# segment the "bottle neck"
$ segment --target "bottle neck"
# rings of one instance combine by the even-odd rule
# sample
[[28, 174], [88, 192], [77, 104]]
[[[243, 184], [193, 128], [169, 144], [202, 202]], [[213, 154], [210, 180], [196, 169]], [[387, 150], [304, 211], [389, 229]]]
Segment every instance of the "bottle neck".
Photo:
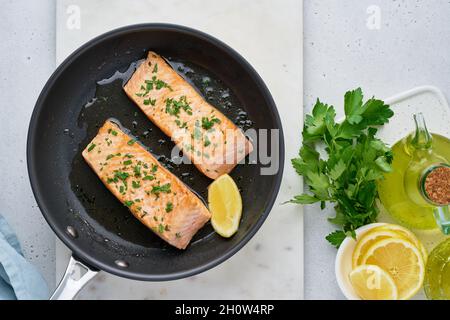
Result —
[[415, 149], [420, 150], [428, 149], [431, 148], [432, 144], [432, 137], [427, 128], [426, 122], [424, 117], [422, 113], [421, 113], [414, 115], [414, 119], [416, 128], [415, 134], [413, 135], [411, 143]]

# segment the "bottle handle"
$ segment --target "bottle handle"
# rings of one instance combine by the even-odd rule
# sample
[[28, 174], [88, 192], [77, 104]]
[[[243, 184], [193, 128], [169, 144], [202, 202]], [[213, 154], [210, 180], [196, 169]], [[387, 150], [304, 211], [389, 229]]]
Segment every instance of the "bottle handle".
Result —
[[434, 216], [436, 221], [442, 232], [446, 235], [450, 235], [450, 206], [446, 205], [448, 206], [439, 206], [434, 208]]

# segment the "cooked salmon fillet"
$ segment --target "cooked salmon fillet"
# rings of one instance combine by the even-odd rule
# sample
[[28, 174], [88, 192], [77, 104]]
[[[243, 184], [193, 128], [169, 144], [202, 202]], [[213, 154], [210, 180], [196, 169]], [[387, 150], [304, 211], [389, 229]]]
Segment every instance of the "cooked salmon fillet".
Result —
[[155, 124], [167, 135], [171, 137], [174, 142], [202, 173], [212, 179], [229, 172], [249, 153], [253, 150], [253, 146], [238, 127], [217, 109], [211, 105], [160, 56], [154, 52], [149, 52], [147, 59], [137, 69], [123, 89], [126, 93], [148, 117]]
[[138, 143], [120, 129], [118, 125], [110, 121], [106, 122], [99, 130], [97, 135], [82, 152], [83, 157], [109, 190], [131, 211], [133, 215], [160, 237], [172, 245], [180, 249], [185, 249], [194, 235], [210, 219], [211, 214], [199, 198], [192, 192], [176, 177], [166, 169], [146, 150]]

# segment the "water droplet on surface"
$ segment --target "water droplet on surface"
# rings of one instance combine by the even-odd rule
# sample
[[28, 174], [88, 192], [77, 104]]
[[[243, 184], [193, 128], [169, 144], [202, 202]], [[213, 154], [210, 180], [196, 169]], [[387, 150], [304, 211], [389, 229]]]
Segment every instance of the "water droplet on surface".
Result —
[[226, 99], [230, 97], [230, 95], [229, 91], [225, 91], [221, 94], [221, 98], [224, 99]]
[[209, 86], [205, 88], [205, 92], [207, 95], [211, 95], [214, 91], [214, 88]]
[[210, 83], [211, 82], [211, 78], [207, 76], [203, 76], [205, 77], [202, 77], [202, 84], [205, 84], [206, 85]]
[[150, 130], [147, 130], [142, 133], [142, 137], [146, 139], [148, 138], [150, 134]]
[[129, 267], [129, 263], [123, 260], [117, 260], [116, 259], [115, 264], [118, 266], [122, 268], [127, 268]]
[[73, 238], [77, 238], [78, 237], [78, 233], [74, 227], [70, 226], [69, 225], [66, 229], [66, 233]]

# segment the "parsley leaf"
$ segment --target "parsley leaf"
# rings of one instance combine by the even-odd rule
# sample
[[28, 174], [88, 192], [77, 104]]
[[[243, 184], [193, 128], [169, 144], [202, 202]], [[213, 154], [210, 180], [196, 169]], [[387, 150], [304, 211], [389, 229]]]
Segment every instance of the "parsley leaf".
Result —
[[160, 193], [171, 193], [171, 184], [169, 183], [162, 185], [157, 185], [152, 187], [151, 193], [157, 195], [158, 197]]
[[89, 146], [88, 151], [89, 152], [90, 152], [97, 146], [95, 145], [97, 144], [93, 143]]
[[147, 181], [151, 181], [155, 179], [155, 177], [151, 175], [147, 175], [141, 180]]
[[124, 202], [124, 205], [128, 207], [131, 207], [134, 203], [134, 201], [130, 200], [128, 200]]
[[166, 205], [165, 211], [168, 213], [172, 211], [173, 209], [173, 204], [172, 202], [168, 202]]
[[211, 129], [214, 125], [215, 123], [220, 124], [221, 122], [221, 120], [217, 118], [213, 117], [215, 116], [213, 115], [210, 120], [208, 117], [202, 117], [202, 128], [206, 130], [207, 130]]
[[330, 243], [331, 244], [337, 248], [339, 248], [342, 243], [347, 236], [345, 232], [341, 231], [335, 231], [327, 236], [326, 238]]
[[166, 99], [165, 101], [166, 105], [165, 112], [169, 114], [178, 118], [180, 113], [180, 110], [184, 110], [188, 115], [192, 115], [192, 109], [190, 105], [187, 100], [186, 96], [182, 96], [177, 100], [170, 98]]
[[320, 200], [313, 196], [306, 194], [302, 194], [304, 195], [295, 196], [293, 200], [289, 201], [290, 203], [299, 204], [311, 204], [319, 202]]

